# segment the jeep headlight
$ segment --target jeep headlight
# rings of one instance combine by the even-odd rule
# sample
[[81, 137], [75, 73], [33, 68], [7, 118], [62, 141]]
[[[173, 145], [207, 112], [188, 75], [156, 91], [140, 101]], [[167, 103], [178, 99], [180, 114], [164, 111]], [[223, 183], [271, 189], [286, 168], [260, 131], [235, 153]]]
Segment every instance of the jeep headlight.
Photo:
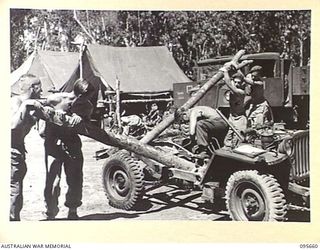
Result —
[[291, 156], [293, 153], [293, 144], [291, 139], [285, 139], [287, 140], [283, 140], [279, 145], [278, 151], [281, 153], [283, 153], [289, 156]]

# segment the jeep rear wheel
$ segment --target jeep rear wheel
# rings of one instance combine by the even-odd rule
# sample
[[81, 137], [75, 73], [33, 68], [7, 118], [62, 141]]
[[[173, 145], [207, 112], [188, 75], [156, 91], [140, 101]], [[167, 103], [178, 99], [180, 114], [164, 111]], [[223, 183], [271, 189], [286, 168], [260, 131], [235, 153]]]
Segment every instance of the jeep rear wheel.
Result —
[[256, 171], [250, 170], [245, 171], [239, 171], [231, 175], [227, 183], [226, 192], [226, 205], [231, 219], [238, 221], [283, 221], [286, 213], [285, 206], [286, 201], [285, 201], [283, 192], [278, 182], [273, 176], [269, 175], [260, 174]]
[[137, 160], [136, 160], [125, 152], [121, 151], [112, 156], [108, 158], [104, 165], [103, 172], [103, 182], [106, 194], [108, 198], [110, 205], [114, 207], [126, 210], [132, 209], [141, 198], [143, 193], [143, 180], [144, 176], [143, 171]]

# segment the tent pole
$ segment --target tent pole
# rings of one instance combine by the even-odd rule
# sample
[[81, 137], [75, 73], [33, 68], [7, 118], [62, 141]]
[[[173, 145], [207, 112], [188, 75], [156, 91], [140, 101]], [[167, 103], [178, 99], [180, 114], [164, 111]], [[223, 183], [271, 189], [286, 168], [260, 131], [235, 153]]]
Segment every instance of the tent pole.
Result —
[[116, 79], [116, 112], [117, 122], [120, 129], [121, 127], [120, 106], [120, 81], [117, 76]]
[[[143, 103], [160, 102], [167, 102], [174, 101], [174, 99], [172, 98], [159, 98], [155, 99], [124, 99], [120, 100], [120, 103], [124, 104], [129, 103]], [[97, 102], [102, 103], [106, 103], [111, 104], [116, 102], [112, 100], [102, 100]]]
[[80, 71], [80, 80], [83, 80], [83, 66], [82, 62], [83, 48], [83, 44], [84, 46], [83, 41], [80, 45], [80, 53], [79, 57]]
[[109, 102], [109, 114], [110, 114], [112, 110], [113, 112], [114, 107], [113, 102], [112, 104], [113, 99], [111, 95], [108, 95], [107, 98]]

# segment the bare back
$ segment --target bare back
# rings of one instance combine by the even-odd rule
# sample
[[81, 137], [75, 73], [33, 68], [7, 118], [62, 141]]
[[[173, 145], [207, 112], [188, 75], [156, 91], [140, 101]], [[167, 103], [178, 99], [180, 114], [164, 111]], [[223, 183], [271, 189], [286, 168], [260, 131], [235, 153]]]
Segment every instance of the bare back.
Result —
[[91, 115], [93, 110], [93, 106], [89, 100], [79, 102], [76, 100], [76, 96], [72, 93], [57, 93], [48, 97], [47, 101], [48, 105], [49, 105], [57, 110], [60, 110], [69, 113], [73, 113], [78, 115], [82, 118], [87, 120], [89, 119]]
[[25, 136], [29, 133], [31, 129], [35, 124], [37, 119], [34, 117], [28, 112], [27, 111], [24, 115], [21, 110], [23, 103], [23, 102], [19, 96], [16, 96], [11, 98], [11, 118], [12, 116], [11, 125], [11, 145], [14, 147], [23, 147], [24, 149], [24, 140]]
[[[79, 116], [84, 120], [88, 120], [90, 118], [93, 108], [93, 106], [90, 101], [76, 102], [76, 96], [72, 93], [68, 93], [62, 92], [64, 93], [57, 93], [49, 96], [47, 100], [47, 104], [57, 110], [64, 111], [70, 115], [75, 114]], [[79, 136], [76, 134], [65, 128], [52, 124], [47, 123], [46, 128], [46, 136], [47, 140], [55, 140], [55, 138], [65, 139], [72, 140]]]
[[65, 111], [66, 112], [70, 109], [73, 102], [76, 97], [70, 93], [57, 93], [49, 96], [47, 100], [47, 104], [57, 110]]

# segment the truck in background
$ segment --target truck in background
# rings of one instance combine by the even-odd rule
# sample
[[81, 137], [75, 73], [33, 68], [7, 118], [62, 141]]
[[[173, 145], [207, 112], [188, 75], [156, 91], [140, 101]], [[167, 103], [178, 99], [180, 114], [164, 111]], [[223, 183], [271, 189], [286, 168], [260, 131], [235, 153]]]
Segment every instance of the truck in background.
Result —
[[[253, 60], [252, 64], [243, 68], [242, 71], [245, 76], [248, 73], [250, 68], [255, 65], [260, 65], [263, 69], [263, 73], [265, 84], [265, 96], [273, 110], [275, 122], [282, 122], [286, 123], [287, 127], [291, 128], [306, 129], [309, 125], [309, 112], [310, 108], [309, 103], [310, 79], [310, 66], [294, 66], [292, 60], [280, 58], [280, 53], [270, 52], [262, 53], [244, 55], [240, 60]], [[179, 107], [189, 99], [192, 92], [203, 83], [212, 76], [227, 62], [231, 60], [232, 56], [222, 56], [211, 59], [200, 60], [194, 68], [194, 73], [196, 76], [196, 81], [187, 83], [177, 83], [173, 85], [173, 93], [175, 106]], [[229, 90], [220, 80], [220, 83], [214, 86], [204, 97], [198, 104], [209, 106], [215, 108], [220, 108], [227, 116], [229, 104], [228, 101]]]

